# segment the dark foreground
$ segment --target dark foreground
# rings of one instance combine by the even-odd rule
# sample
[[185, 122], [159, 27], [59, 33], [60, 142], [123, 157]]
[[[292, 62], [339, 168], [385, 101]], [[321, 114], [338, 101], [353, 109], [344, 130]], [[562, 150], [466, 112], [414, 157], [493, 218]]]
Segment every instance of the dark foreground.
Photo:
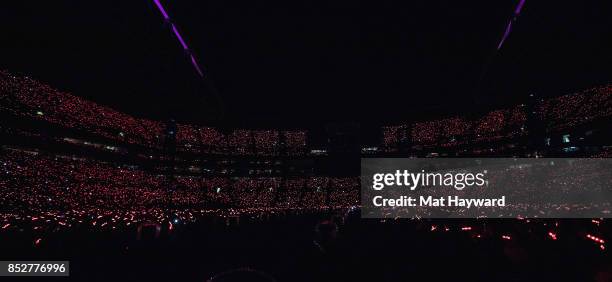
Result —
[[[596, 224], [589, 220], [558, 220], [536, 221], [516, 220], [494, 221], [443, 221], [407, 220], [395, 221], [363, 220], [355, 216], [345, 216], [300, 215], [274, 218], [208, 219], [185, 225], [178, 222], [170, 231], [167, 226], [162, 226], [159, 237], [155, 238], [154, 227], [144, 227], [138, 239], [136, 228], [120, 231], [94, 231], [88, 227], [78, 227], [62, 231], [0, 231], [0, 260], [70, 260], [70, 278], [14, 277], [14, 281], [205, 281], [215, 274], [237, 268], [252, 268], [266, 273], [278, 281], [560, 281], [611, 281], [612, 265], [606, 243], [599, 244], [585, 237], [590, 234], [609, 239], [610, 231], [607, 221]], [[34, 243], [37, 238], [42, 238], [38, 244]], [[1, 281], [10, 281], [3, 276]]]

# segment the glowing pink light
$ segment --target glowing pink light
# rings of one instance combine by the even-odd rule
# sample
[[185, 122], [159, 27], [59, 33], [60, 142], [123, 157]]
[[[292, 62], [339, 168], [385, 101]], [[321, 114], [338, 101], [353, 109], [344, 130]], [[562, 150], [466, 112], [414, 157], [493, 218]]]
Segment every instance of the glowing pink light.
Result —
[[557, 240], [557, 236], [556, 234], [552, 232], [548, 232], [549, 237], [553, 240]]
[[502, 239], [507, 240], [511, 240], [511, 236], [506, 235], [502, 235]]
[[604, 244], [605, 242], [604, 240], [595, 236], [588, 234], [586, 236], [587, 238], [592, 240], [600, 244]]
[[461, 230], [466, 231], [472, 230], [472, 228], [468, 226], [469, 227], [462, 227]]

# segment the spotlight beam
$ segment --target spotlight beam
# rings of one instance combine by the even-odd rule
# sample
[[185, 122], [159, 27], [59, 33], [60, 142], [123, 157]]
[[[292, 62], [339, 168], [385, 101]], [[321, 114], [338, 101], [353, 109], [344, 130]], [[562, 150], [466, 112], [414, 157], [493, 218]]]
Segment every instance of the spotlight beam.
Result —
[[498, 42], [497, 50], [500, 50], [503, 45], [503, 44], [509, 35], [511, 31], [512, 27], [512, 23], [516, 21], [519, 15], [526, 0], [520, 0], [519, 4], [517, 6], [514, 11], [514, 13], [506, 28], [504, 33], [499, 43]]
[[159, 0], [153, 0], [153, 1], [167, 23], [170, 25], [171, 29], [181, 45], [183, 49], [189, 57], [191, 63], [193, 67], [201, 78], [205, 78], [204, 74], [201, 68], [197, 62], [191, 50], [188, 46], [178, 30], [176, 26], [171, 20], [167, 12]]

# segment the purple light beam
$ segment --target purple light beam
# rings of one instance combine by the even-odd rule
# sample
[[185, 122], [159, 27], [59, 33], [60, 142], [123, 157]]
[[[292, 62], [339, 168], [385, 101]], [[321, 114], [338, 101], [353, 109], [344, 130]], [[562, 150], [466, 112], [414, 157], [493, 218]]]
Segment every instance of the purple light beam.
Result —
[[189, 50], [189, 49], [182, 37], [178, 31], [175, 25], [172, 25], [172, 29], [175, 35], [178, 39], [180, 43], [184, 50]]
[[181, 45], [183, 49], [189, 56], [192, 65], [201, 78], [205, 77], [202, 71], [193, 54], [186, 43], [176, 27], [172, 22], [168, 14], [164, 8], [159, 0], [153, 0], [156, 6], [162, 15], [165, 21], [169, 23], [174, 34], [178, 40]]
[[520, 0], [520, 1], [516, 8], [515, 8], [513, 16], [509, 22], [501, 39], [497, 47], [497, 50], [500, 50], [503, 45], [503, 44], [509, 35], [511, 31], [512, 27], [512, 23], [517, 20], [518, 15], [519, 16], [524, 4], [526, 0]]
[[160, 0], [154, 0], [154, 4], [155, 3], [157, 7], [160, 11], [165, 20], [169, 20], [170, 19], [167, 13], [159, 1]]

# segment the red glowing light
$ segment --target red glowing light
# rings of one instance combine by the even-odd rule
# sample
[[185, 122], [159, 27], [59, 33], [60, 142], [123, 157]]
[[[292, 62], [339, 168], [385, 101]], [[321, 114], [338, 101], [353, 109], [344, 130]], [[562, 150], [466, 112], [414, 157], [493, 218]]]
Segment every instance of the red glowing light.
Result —
[[591, 240], [595, 241], [595, 242], [600, 244], [604, 244], [605, 242], [604, 240], [595, 236], [588, 234], [587, 233], [586, 237]]

